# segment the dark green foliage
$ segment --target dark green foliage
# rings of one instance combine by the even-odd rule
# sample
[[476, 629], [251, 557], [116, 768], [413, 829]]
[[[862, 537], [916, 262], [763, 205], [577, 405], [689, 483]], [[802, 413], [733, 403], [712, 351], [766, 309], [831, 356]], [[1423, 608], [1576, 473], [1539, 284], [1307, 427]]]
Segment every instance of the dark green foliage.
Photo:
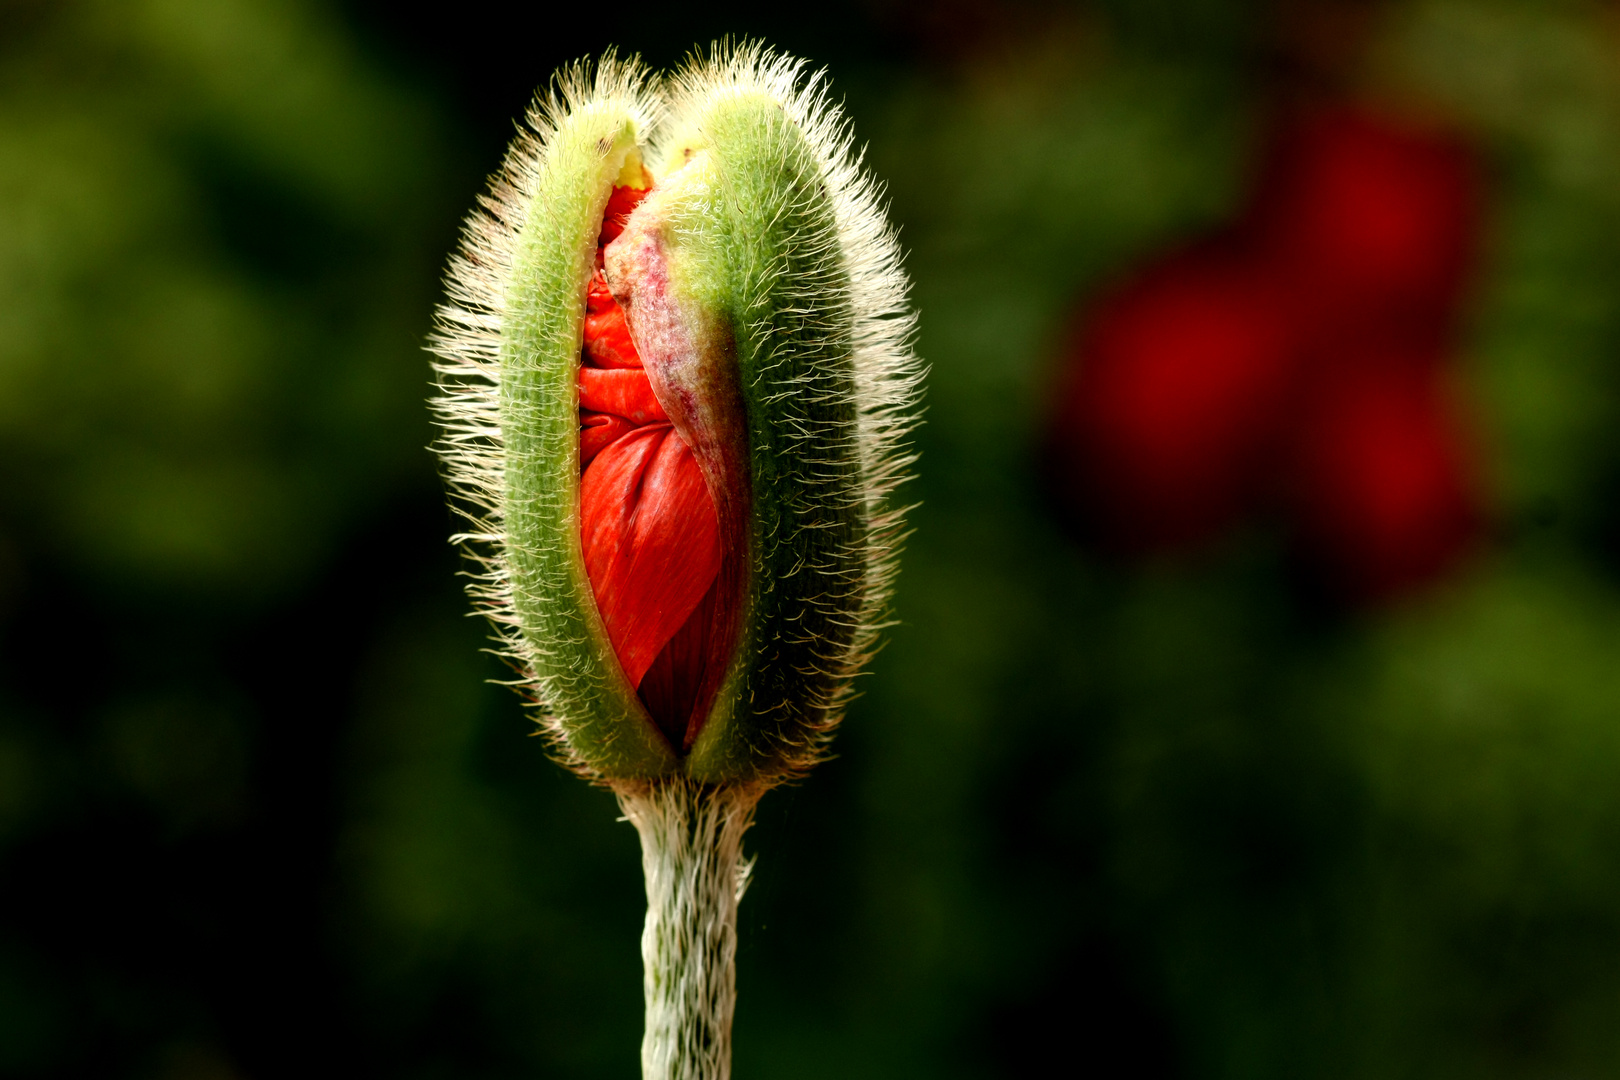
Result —
[[[932, 375], [915, 522], [891, 643], [840, 735], [836, 759], [764, 801], [749, 847], [761, 856], [742, 912], [738, 1076], [919, 1077], [1077, 1075], [1198, 1078], [1611, 1076], [1620, 968], [1620, 584], [1614, 528], [1620, 271], [1611, 40], [1580, 6], [1455, 2], [1410, 21], [1401, 50], [1430, 92], [1473, 112], [1493, 163], [1492, 241], [1464, 355], [1467, 386], [1481, 404], [1501, 527], [1481, 559], [1407, 607], [1349, 618], [1303, 601], [1264, 528], [1182, 567], [1129, 570], [1084, 556], [1052, 525], [1033, 476], [1051, 354], [1075, 298], [1225, 212], [1241, 183], [1254, 80], [1231, 45], [1162, 29], [1184, 6], [1155, 3], [1153, 27], [1095, 21], [1001, 63], [948, 71], [909, 54], [836, 73], [904, 230]], [[718, 26], [642, 41], [630, 17], [535, 59], [545, 26], [503, 35], [533, 69], [470, 119], [375, 74], [344, 28], [290, 4], [0, 4], [0, 876], [0, 1074], [19, 1077], [632, 1076], [640, 1025], [637, 843], [610, 798], [552, 765], [466, 615], [430, 455], [424, 334], [456, 223], [496, 162], [531, 83], [613, 36], [664, 64]], [[452, 62], [426, 44], [408, 71]], [[489, 131], [476, 149], [435, 133]]]

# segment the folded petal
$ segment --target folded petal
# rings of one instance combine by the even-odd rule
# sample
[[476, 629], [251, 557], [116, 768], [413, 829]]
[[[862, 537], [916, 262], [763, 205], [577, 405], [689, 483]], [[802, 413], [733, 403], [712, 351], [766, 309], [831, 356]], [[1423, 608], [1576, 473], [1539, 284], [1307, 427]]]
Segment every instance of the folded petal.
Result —
[[602, 269], [598, 268], [589, 281], [587, 291], [586, 310], [589, 315], [605, 311], [618, 306], [606, 282]]
[[651, 715], [657, 720], [678, 752], [688, 751], [698, 728], [693, 714], [705, 697], [712, 697], [711, 676], [720, 676], [724, 658], [716, 655], [716, 644], [721, 636], [721, 585], [718, 577], [694, 611], [654, 659], [638, 686], [638, 694]]
[[669, 419], [654, 393], [645, 371], [638, 369], [603, 369], [584, 367], [579, 370], [579, 407], [584, 410], [621, 416], [637, 426], [655, 423], [668, 423]]
[[[717, 578], [721, 561], [718, 521], [714, 504], [701, 471], [688, 446], [669, 424], [654, 424], [634, 430], [601, 450], [583, 473], [581, 484], [582, 537], [586, 569], [611, 642], [630, 685], [639, 685], [654, 660], [691, 615]], [[676, 721], [673, 742], [680, 743], [685, 717]]]
[[586, 357], [590, 363], [602, 368], [641, 368], [642, 362], [630, 334], [622, 308], [615, 303], [598, 312], [588, 313], [585, 318], [583, 340]]
[[605, 209], [603, 225], [598, 240], [599, 245], [605, 245], [615, 239], [623, 230], [630, 214], [642, 200], [650, 194], [650, 188], [635, 188], [627, 186], [614, 186]]
[[624, 417], [611, 414], [581, 410], [580, 455], [581, 469], [586, 468], [602, 450], [635, 429], [637, 425]]

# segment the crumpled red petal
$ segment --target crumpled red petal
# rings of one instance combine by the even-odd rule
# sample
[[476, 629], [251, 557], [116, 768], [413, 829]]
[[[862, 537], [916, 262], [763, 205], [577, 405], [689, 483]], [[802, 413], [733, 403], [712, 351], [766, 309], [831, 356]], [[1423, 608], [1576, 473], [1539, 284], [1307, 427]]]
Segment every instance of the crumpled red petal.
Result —
[[654, 423], [669, 423], [669, 418], [653, 392], [647, 374], [641, 369], [599, 369], [586, 367], [579, 370], [579, 408], [624, 417], [637, 426]]
[[599, 313], [588, 313], [585, 320], [585, 349], [589, 361], [598, 367], [620, 369], [640, 369], [642, 364], [634, 346], [622, 309], [615, 305]]
[[637, 686], [655, 659], [692, 615], [717, 577], [721, 560], [717, 514], [702, 473], [685, 441], [667, 423], [638, 427], [601, 451], [583, 473], [581, 492], [582, 532], [586, 569], [612, 644], [629, 681]]
[[623, 230], [630, 214], [651, 192], [651, 188], [636, 188], [625, 186], [615, 186], [605, 208], [603, 225], [599, 235], [598, 246], [604, 246], [618, 237]]
[[[599, 266], [588, 281], [586, 301], [586, 310], [588, 314], [595, 314], [620, 308], [606, 282], [604, 272]], [[590, 332], [586, 330], [587, 346], [589, 345]], [[637, 366], [641, 365], [638, 357]]]
[[[721, 610], [723, 554], [716, 505], [698, 462], [655, 395], [622, 310], [599, 268], [588, 283], [578, 384], [580, 416], [581, 536], [587, 573], [611, 643], [628, 680], [635, 686], [650, 715], [677, 750], [687, 749], [696, 710], [718, 684], [720, 660], [712, 654], [730, 640], [720, 623], [735, 616]], [[601, 236], [604, 244], [620, 234], [627, 216], [648, 192], [616, 187], [609, 201]]]
[[605, 413], [592, 412], [582, 409], [580, 413], [581, 426], [580, 441], [580, 462], [582, 470], [589, 465], [601, 451], [634, 429], [636, 425], [623, 417]]

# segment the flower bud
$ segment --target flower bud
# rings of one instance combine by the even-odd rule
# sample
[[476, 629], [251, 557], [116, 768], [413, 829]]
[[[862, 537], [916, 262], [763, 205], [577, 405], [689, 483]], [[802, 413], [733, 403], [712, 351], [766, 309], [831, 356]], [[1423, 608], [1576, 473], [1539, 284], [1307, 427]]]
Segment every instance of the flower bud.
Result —
[[587, 775], [614, 782], [680, 777], [704, 783], [774, 781], [812, 764], [842, 711], [852, 677], [870, 653], [888, 602], [902, 520], [889, 498], [910, 461], [901, 444], [912, 424], [919, 381], [898, 246], [850, 149], [846, 124], [798, 63], [747, 45], [692, 64], [662, 89], [633, 64], [606, 58], [591, 76], [577, 67], [530, 116], [452, 265], [435, 343], [441, 380], [439, 455], [474, 527], [462, 536], [481, 565], [471, 593], [493, 620], [564, 759]]

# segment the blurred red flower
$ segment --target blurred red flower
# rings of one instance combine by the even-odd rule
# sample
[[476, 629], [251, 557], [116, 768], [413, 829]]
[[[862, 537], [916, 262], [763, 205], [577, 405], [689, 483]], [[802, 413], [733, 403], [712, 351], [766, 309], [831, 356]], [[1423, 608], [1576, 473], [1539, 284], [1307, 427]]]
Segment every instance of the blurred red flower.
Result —
[[1477, 169], [1465, 143], [1448, 134], [1419, 130], [1365, 111], [1339, 107], [1295, 115], [1282, 124], [1268, 149], [1247, 208], [1223, 235], [1161, 258], [1098, 303], [1068, 352], [1047, 454], [1058, 500], [1094, 543], [1130, 554], [1185, 550], [1210, 541], [1249, 512], [1267, 508], [1285, 514], [1304, 557], [1342, 597], [1363, 600], [1392, 596], [1445, 572], [1477, 535], [1484, 515], [1461, 409], [1447, 396], [1448, 348], [1475, 251], [1480, 202]]
[[1451, 323], [1474, 255], [1479, 213], [1479, 180], [1474, 160], [1464, 141], [1445, 133], [1416, 129], [1358, 109], [1317, 110], [1282, 126], [1270, 145], [1241, 227], [1267, 257], [1286, 267], [1324, 330], [1373, 318]]
[[1258, 475], [1300, 359], [1300, 326], [1285, 289], [1272, 279], [1270, 267], [1230, 242], [1214, 242], [1180, 252], [1149, 268], [1100, 306], [1078, 342], [1053, 429], [1052, 466], [1064, 503], [1080, 512], [1091, 537], [1111, 547], [1139, 551], [1185, 548], [1205, 541], [1230, 524], [1253, 500]]
[[1461, 410], [1451, 394], [1445, 356], [1420, 343], [1398, 339], [1356, 341], [1315, 359], [1309, 392], [1301, 395], [1281, 464], [1280, 492], [1306, 556], [1343, 597], [1365, 601], [1394, 596], [1443, 574], [1473, 542], [1483, 522], [1473, 457]]

